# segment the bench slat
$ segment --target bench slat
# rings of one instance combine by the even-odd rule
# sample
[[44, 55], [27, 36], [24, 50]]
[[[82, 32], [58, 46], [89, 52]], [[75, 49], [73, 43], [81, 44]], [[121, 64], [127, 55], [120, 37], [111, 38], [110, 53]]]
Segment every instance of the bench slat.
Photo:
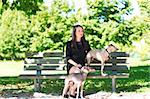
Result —
[[[27, 59], [27, 57], [24, 61], [25, 64], [60, 64], [58, 63], [62, 62], [63, 59], [61, 58], [48, 58], [42, 59], [44, 58], [38, 59]], [[113, 63], [111, 62], [119, 63], [123, 63], [121, 64], [126, 63], [126, 59], [111, 59], [106, 62], [107, 63]], [[94, 63], [102, 63], [100, 61], [94, 60], [95, 61], [91, 62], [91, 64]]]
[[62, 52], [29, 52], [25, 54], [27, 58], [34, 58], [47, 57], [60, 57], [64, 56], [64, 53]]
[[61, 58], [56, 58], [58, 59], [25, 59], [24, 62], [26, 64], [58, 64], [63, 61], [62, 60]]
[[[110, 60], [106, 61], [106, 63], [113, 63], [111, 62], [120, 63], [126, 63], [126, 60], [128, 59], [108, 59]], [[97, 60], [93, 60], [91, 63], [91, 64], [94, 63], [101, 63], [101, 62]]]
[[57, 65], [55, 66], [25, 66], [24, 69], [27, 70], [60, 70], [60, 71], [64, 70], [64, 66], [61, 66]]
[[37, 76], [33, 74], [27, 75], [29, 74], [25, 75], [20, 75], [19, 78], [24, 79], [38, 79], [36, 78], [45, 79], [50, 79], [48, 78], [52, 79], [50, 78], [55, 79], [66, 79], [64, 78], [68, 75], [67, 74], [63, 74], [55, 75], [45, 75]]
[[[129, 71], [128, 66], [124, 65], [119, 65], [115, 67], [111, 66], [108, 66], [108, 65], [104, 67], [104, 71], [112, 71], [113, 70], [123, 72], [124, 71], [128, 71], [128, 69]], [[93, 68], [97, 70], [101, 70], [101, 66], [91, 66], [89, 67]]]
[[64, 52], [46, 52], [42, 55], [45, 57], [63, 57], [64, 56]]
[[[62, 65], [63, 66], [57, 65], [55, 66], [25, 66], [24, 69], [27, 70], [50, 70], [48, 71], [53, 70], [59, 70], [57, 71], [61, 70], [60, 71], [64, 70], [64, 66]], [[112, 67], [112, 65], [105, 65], [104, 70], [105, 71], [110, 71], [114, 70], [119, 71], [127, 71], [128, 69], [129, 68], [125, 65], [119, 65], [115, 67]], [[91, 66], [89, 67], [93, 68], [97, 70], [100, 70], [101, 68], [101, 66]]]
[[129, 74], [127, 73], [123, 73], [119, 74], [119, 73], [115, 75], [114, 75], [100, 76], [102, 75], [97, 76], [99, 75], [88, 75], [87, 78], [128, 78], [129, 76]]
[[[68, 75], [66, 74], [57, 74], [49, 75], [51, 74], [37, 76], [34, 74], [26, 74], [24, 75], [20, 75], [19, 78], [24, 79], [38, 79], [36, 78], [45, 79], [50, 79], [48, 78], [55, 79], [66, 79], [64, 78]], [[125, 74], [110, 75], [105, 76], [99, 75], [88, 75], [87, 78], [128, 78], [129, 76], [129, 74], [127, 73], [123, 73]]]
[[112, 52], [111, 55], [113, 57], [129, 57], [129, 54], [125, 52]]

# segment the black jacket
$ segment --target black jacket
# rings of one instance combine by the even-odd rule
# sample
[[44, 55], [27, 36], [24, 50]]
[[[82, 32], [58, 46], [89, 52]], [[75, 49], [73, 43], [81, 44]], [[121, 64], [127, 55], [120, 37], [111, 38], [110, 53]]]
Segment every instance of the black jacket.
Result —
[[66, 51], [67, 65], [67, 72], [68, 74], [70, 69], [73, 65], [68, 62], [69, 59], [71, 59], [77, 63], [78, 64], [82, 64], [80, 65], [85, 66], [85, 65], [86, 59], [85, 61], [87, 53], [91, 50], [89, 43], [87, 41], [85, 42], [85, 46], [84, 48], [81, 42], [76, 42], [77, 47], [77, 51], [76, 49], [72, 47], [72, 41], [68, 41], [66, 47]]

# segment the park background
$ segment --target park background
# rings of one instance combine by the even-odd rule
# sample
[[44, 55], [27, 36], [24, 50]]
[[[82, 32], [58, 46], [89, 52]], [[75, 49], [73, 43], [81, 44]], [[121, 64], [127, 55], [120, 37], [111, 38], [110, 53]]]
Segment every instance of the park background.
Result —
[[[65, 47], [67, 41], [71, 39], [71, 30], [73, 25], [79, 24], [83, 26], [85, 30], [85, 36], [89, 43], [92, 48], [102, 49], [107, 45], [111, 43], [116, 45], [119, 49], [119, 51], [124, 51], [130, 54], [129, 62], [130, 68], [130, 75], [129, 79], [124, 79], [118, 80], [117, 88], [118, 92], [134, 92], [141, 93], [150, 92], [150, 30], [150, 0], [1, 0], [0, 3], [0, 61], [0, 96], [8, 96], [12, 93], [11, 95], [18, 94], [24, 92], [28, 94], [33, 92], [33, 81], [29, 80], [22, 80], [18, 78], [19, 74], [23, 71], [23, 61], [26, 52], [34, 52], [57, 51], [63, 51]], [[111, 87], [110, 80], [105, 79], [103, 80], [98, 80], [94, 82], [91, 80], [87, 80], [85, 89], [89, 89], [91, 94], [94, 89], [94, 92], [103, 91], [107, 92], [111, 91]], [[48, 93], [61, 94], [63, 86], [63, 81], [59, 80], [45, 80], [42, 91], [44, 93]]]

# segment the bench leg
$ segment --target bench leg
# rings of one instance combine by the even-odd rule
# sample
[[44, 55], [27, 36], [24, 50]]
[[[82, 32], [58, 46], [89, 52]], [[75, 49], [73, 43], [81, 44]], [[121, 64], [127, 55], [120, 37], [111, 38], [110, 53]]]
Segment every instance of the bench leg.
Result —
[[116, 92], [116, 78], [113, 77], [112, 80], [112, 91], [113, 93]]
[[40, 92], [41, 86], [41, 79], [34, 79], [34, 91], [36, 92]]

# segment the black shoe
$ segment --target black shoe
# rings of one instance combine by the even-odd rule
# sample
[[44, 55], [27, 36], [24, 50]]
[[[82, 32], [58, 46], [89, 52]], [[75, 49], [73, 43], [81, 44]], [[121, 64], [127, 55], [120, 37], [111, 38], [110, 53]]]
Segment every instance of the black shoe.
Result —
[[72, 95], [69, 96], [72, 98], [76, 98], [76, 96]]
[[69, 98], [69, 96], [70, 95], [66, 94], [65, 93], [64, 98]]
[[[81, 95], [80, 92], [78, 98], [81, 98]], [[74, 95], [77, 96], [77, 94]], [[84, 95], [83, 96], [84, 98]]]

